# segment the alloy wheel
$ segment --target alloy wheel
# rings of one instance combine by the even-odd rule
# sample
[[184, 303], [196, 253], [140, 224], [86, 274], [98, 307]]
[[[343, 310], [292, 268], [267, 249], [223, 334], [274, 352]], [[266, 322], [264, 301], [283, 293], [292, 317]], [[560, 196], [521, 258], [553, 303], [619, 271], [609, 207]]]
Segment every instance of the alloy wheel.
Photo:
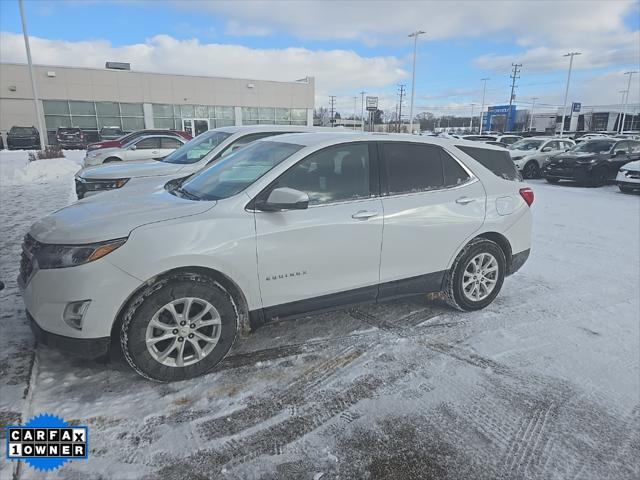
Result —
[[462, 285], [462, 289], [465, 296], [468, 300], [475, 302], [483, 300], [489, 296], [497, 284], [498, 279], [499, 267], [497, 259], [491, 253], [480, 253], [472, 258], [467, 264], [463, 272]]

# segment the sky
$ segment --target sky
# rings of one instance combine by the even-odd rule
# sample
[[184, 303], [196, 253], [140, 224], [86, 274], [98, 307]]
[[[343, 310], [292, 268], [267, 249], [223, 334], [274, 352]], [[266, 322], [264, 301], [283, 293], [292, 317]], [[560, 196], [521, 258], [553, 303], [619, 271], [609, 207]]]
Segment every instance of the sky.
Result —
[[[88, 0], [24, 0], [34, 63], [103, 68], [105, 61], [129, 62], [134, 70], [181, 74], [199, 74], [286, 81], [312, 76], [316, 78], [316, 107], [329, 106], [329, 95], [336, 95], [338, 111], [347, 116], [354, 111], [354, 99], [362, 91], [380, 98], [380, 107], [388, 112], [396, 110], [398, 85], [405, 84], [408, 96], [403, 108], [408, 113], [411, 88], [413, 41], [407, 34], [417, 30], [424, 31], [417, 44], [415, 112], [468, 115], [473, 107], [477, 115], [482, 99], [482, 78], [488, 78], [485, 105], [501, 105], [509, 102], [511, 63], [522, 64], [516, 90], [517, 108], [531, 108], [532, 97], [536, 97], [536, 111], [553, 111], [563, 103], [569, 60], [562, 55], [576, 50], [582, 54], [575, 57], [568, 101], [580, 102], [586, 107], [596, 105], [619, 105], [629, 77], [624, 72], [640, 69], [640, 2], [636, 0], [570, 0], [354, 1], [152, 0], [106, 1]], [[17, 0], [0, 0], [0, 62], [27, 62]], [[629, 103], [640, 103], [640, 75], [635, 74], [630, 90]]]

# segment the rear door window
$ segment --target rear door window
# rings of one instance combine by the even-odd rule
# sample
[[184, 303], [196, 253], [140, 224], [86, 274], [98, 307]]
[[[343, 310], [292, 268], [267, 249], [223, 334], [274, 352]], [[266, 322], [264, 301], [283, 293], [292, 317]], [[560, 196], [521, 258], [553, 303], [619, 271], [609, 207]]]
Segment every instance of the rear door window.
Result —
[[497, 176], [504, 179], [514, 181], [521, 179], [517, 171], [508, 151], [502, 151], [485, 148], [457, 145], [456, 147], [468, 155]]
[[293, 132], [272, 131], [274, 132], [264, 132], [249, 134], [242, 137], [236, 140], [226, 147], [224, 151], [219, 155], [220, 158], [224, 157], [248, 144], [260, 139]]
[[138, 142], [136, 144], [136, 149], [153, 149], [160, 148], [160, 138], [156, 137], [151, 137], [149, 138], [144, 138]]
[[162, 137], [161, 140], [161, 148], [166, 149], [176, 149], [183, 145], [182, 144], [182, 143], [174, 137]]
[[412, 143], [394, 143], [382, 143], [382, 149], [384, 160], [384, 169], [386, 174], [388, 194], [392, 195], [421, 192], [443, 188], [445, 183], [442, 161], [439, 148], [435, 146]]

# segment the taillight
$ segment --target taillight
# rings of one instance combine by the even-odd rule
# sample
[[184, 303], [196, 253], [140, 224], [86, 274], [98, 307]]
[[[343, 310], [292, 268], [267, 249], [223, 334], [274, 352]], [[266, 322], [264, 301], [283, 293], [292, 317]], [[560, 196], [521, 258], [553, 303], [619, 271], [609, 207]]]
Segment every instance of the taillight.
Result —
[[527, 187], [519, 190], [519, 192], [522, 197], [529, 207], [530, 206], [531, 206], [534, 201], [534, 194], [533, 190], [529, 187]]

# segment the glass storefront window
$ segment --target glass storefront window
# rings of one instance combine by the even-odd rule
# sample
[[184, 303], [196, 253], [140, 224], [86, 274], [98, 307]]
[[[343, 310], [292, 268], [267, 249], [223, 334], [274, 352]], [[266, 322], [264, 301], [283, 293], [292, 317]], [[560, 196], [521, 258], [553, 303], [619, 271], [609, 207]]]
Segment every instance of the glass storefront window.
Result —
[[95, 102], [73, 101], [69, 101], [70, 111], [72, 115], [90, 115], [95, 117], [96, 113], [95, 106]]
[[275, 111], [275, 115], [276, 123], [279, 124], [289, 124], [290, 120], [290, 110], [287, 108], [276, 108]]
[[215, 109], [215, 118], [221, 119], [234, 120], [234, 107], [224, 106], [216, 106]]
[[118, 102], [96, 102], [96, 110], [98, 116], [105, 116], [120, 117], [120, 108]]
[[175, 124], [173, 118], [160, 118], [154, 117], [154, 127], [157, 128], [162, 128], [173, 129]]
[[305, 125], [306, 124], [307, 118], [307, 109], [297, 109], [293, 108], [295, 109], [291, 109], [291, 118], [292, 122], [298, 122], [302, 121]]
[[195, 111], [194, 106], [195, 105], [182, 105], [181, 108], [181, 114], [182, 118], [194, 118]]
[[43, 109], [45, 115], [69, 115], [69, 105], [67, 101], [57, 100], [43, 100]]
[[259, 117], [260, 123], [274, 123], [275, 121], [275, 108], [269, 108], [261, 107], [259, 110]]
[[127, 132], [139, 130], [144, 128], [144, 118], [127, 117], [123, 117], [122, 120], [122, 128]]
[[93, 129], [93, 130], [97, 129], [97, 120], [95, 116], [71, 116], [71, 122], [73, 127], [78, 127], [82, 129]]
[[142, 104], [138, 103], [120, 103], [121, 116], [125, 117], [126, 116], [136, 117], [135, 116], [143, 117], [143, 108]]
[[98, 119], [98, 128], [107, 127], [117, 127], [121, 128], [122, 127], [121, 122], [121, 118], [119, 117], [105, 117], [99, 116]]
[[242, 107], [242, 123], [245, 124], [249, 124], [246, 122], [252, 121], [256, 121], [253, 123], [257, 123], [258, 117], [258, 108], [256, 107]]
[[47, 130], [56, 130], [60, 127], [71, 127], [71, 120], [69, 116], [55, 115], [45, 115], [45, 123]]
[[209, 107], [202, 105], [196, 105], [195, 108], [195, 118], [208, 118], [209, 116]]
[[152, 104], [153, 116], [156, 117], [160, 117], [171, 118], [174, 116], [174, 112], [173, 105], [167, 104]]

